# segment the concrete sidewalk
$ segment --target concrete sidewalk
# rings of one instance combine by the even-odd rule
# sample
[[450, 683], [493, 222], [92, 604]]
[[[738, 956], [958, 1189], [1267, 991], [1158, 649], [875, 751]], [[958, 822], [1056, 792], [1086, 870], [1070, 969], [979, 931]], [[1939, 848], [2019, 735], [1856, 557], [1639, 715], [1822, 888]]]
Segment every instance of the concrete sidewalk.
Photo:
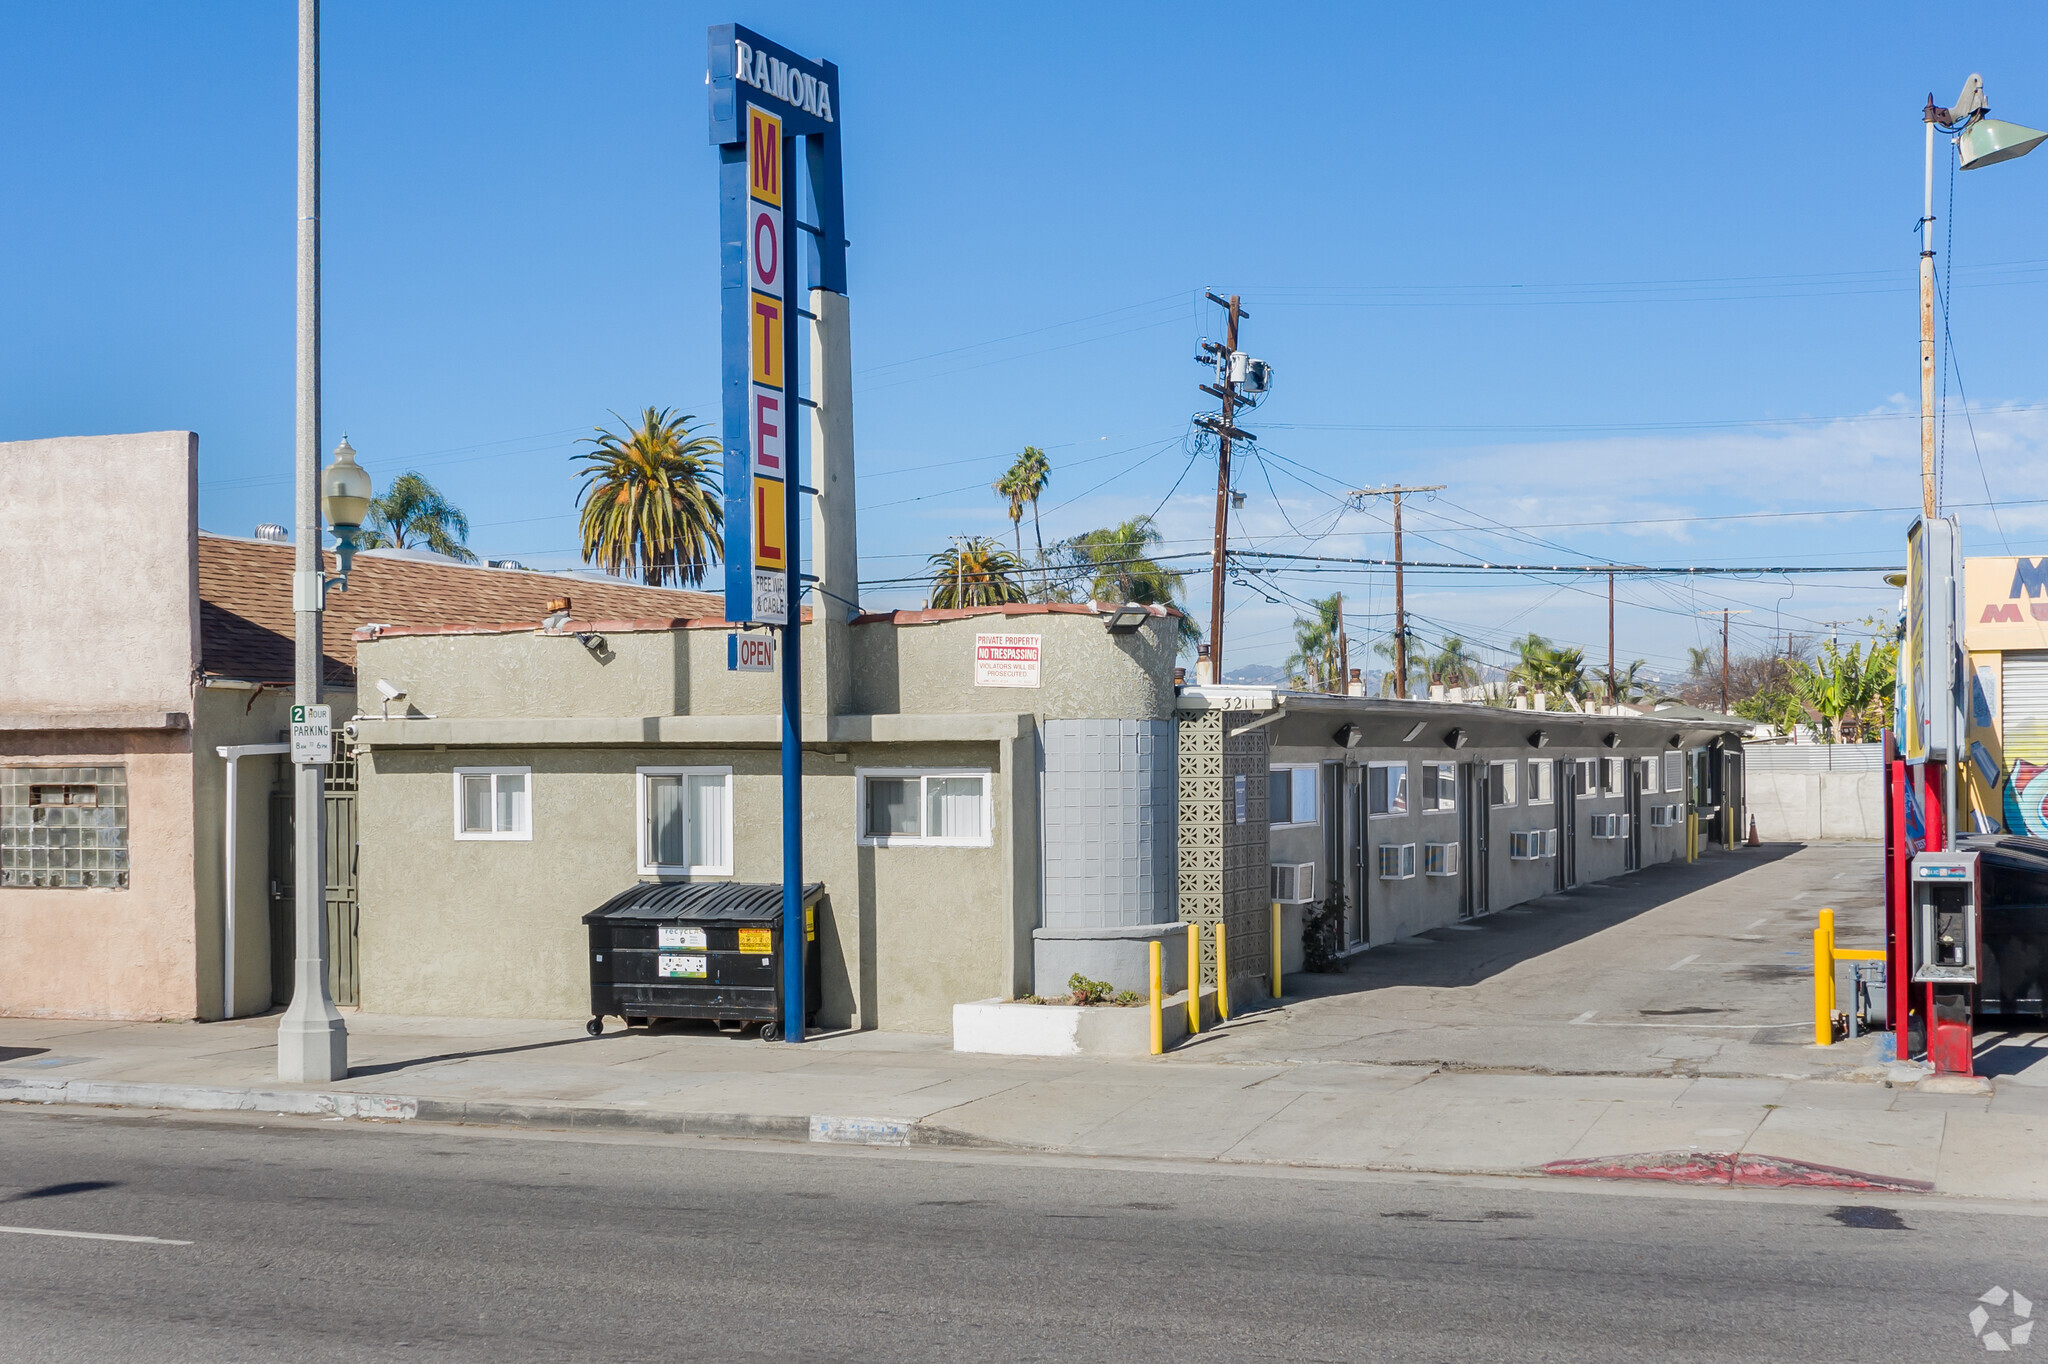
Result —
[[[956, 1055], [941, 1038], [873, 1033], [830, 1035], [793, 1048], [683, 1026], [589, 1038], [577, 1022], [426, 1019], [363, 1015], [350, 1018], [353, 1069], [345, 1082], [297, 1088], [275, 1081], [274, 1017], [213, 1024], [129, 1024], [0, 1018], [0, 1101], [333, 1114], [394, 1120], [506, 1123], [562, 1129], [635, 1130], [869, 1143], [981, 1145], [1122, 1157], [1167, 1157], [1425, 1172], [1535, 1174], [1564, 1161], [1602, 1173], [1653, 1165], [1670, 1178], [1700, 1179], [1699, 1157], [1715, 1168], [1788, 1162], [1862, 1173], [1878, 1188], [2048, 1200], [2048, 1077], [2021, 1068], [1988, 1095], [1936, 1095], [1885, 1084], [1886, 1068], [1867, 1062], [1848, 1079], [1507, 1074], [1315, 1059], [1259, 1062], [1205, 1059], [1198, 1047], [1166, 1058], [1131, 1061]], [[1214, 1035], [1220, 1045], [1262, 1025], [1256, 1014]], [[1790, 1182], [1841, 1182], [1809, 1171]]]

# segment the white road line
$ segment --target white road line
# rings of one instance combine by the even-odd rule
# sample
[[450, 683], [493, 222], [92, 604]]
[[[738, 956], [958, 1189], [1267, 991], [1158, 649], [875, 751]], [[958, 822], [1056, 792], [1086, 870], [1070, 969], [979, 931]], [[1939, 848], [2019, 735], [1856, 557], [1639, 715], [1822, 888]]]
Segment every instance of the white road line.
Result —
[[1588, 1010], [1583, 1013], [1572, 1020], [1572, 1024], [1584, 1024], [1595, 1017], [1597, 1010]]
[[1700, 954], [1694, 953], [1685, 957], [1665, 969], [1670, 970], [1677, 970], [1684, 967], [1698, 959]]
[[136, 1243], [184, 1246], [194, 1244], [190, 1241], [169, 1239], [138, 1235], [127, 1235], [0, 1225], [0, 1233], [22, 1234]]
[[1768, 923], [1769, 916], [1765, 916], [1757, 919], [1745, 927], [1749, 929]]

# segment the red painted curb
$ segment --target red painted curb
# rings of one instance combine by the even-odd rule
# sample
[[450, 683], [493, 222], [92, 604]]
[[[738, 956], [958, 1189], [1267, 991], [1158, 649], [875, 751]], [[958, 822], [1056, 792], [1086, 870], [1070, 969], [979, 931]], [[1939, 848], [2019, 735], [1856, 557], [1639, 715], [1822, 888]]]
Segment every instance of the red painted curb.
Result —
[[1755, 1154], [1674, 1151], [1555, 1161], [1538, 1168], [1549, 1175], [1618, 1179], [1642, 1179], [1691, 1184], [1721, 1184], [1747, 1187], [1844, 1189], [1907, 1192], [1931, 1192], [1932, 1182], [1880, 1175], [1808, 1162]]

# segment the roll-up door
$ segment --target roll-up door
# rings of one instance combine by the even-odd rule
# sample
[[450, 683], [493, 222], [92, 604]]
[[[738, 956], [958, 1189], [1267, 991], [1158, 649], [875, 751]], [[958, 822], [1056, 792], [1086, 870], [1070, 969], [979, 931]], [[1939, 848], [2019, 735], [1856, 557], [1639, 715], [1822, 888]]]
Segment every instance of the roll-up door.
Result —
[[2048, 838], [2048, 651], [2010, 652], [2003, 655], [2000, 714], [2002, 746], [2001, 801], [2003, 823], [2009, 832]]

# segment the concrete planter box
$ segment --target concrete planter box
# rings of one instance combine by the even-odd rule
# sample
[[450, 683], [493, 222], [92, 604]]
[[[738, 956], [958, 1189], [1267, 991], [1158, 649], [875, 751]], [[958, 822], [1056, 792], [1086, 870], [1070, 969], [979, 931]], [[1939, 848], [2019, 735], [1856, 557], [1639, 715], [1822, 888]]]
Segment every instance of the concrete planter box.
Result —
[[[1056, 1056], [1094, 1055], [1141, 1056], [1150, 1055], [1150, 1007], [1039, 1005], [992, 999], [953, 1006], [954, 1051], [1009, 1055]], [[1164, 1038], [1169, 1047], [1186, 1033], [1185, 995], [1175, 995], [1164, 1011]]]
[[[958, 1052], [1039, 1056], [1146, 1056], [1150, 1054], [1150, 1007], [1039, 1005], [996, 999], [954, 1005], [953, 1014], [953, 1049]], [[1269, 982], [1265, 977], [1232, 977], [1233, 1017], [1273, 1006]], [[1187, 998], [1184, 991], [1165, 998], [1162, 1013], [1164, 1046], [1170, 1048], [1187, 1037]], [[1200, 998], [1204, 1031], [1217, 1026], [1215, 991], [1206, 989]]]

